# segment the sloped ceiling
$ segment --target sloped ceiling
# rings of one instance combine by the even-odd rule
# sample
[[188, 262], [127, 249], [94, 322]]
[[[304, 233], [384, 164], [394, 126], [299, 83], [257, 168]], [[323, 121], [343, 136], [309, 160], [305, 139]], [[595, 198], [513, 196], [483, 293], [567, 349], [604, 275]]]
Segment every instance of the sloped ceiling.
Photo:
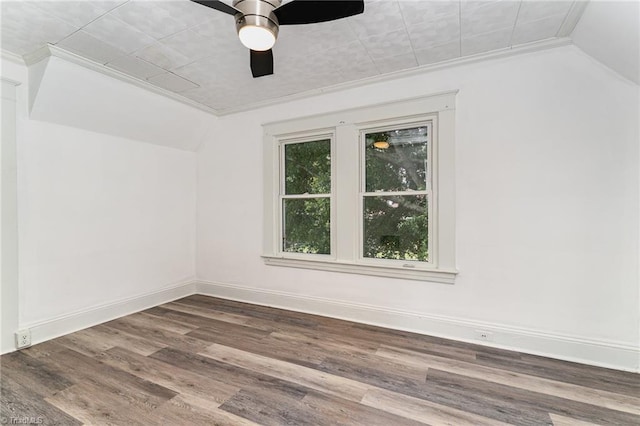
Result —
[[248, 52], [239, 42], [232, 17], [187, 0], [108, 0], [104, 1], [2, 1], [2, 50], [29, 60], [49, 44], [93, 64], [104, 71], [123, 75], [145, 85], [220, 114], [241, 110], [288, 97], [409, 70], [418, 70], [442, 63], [564, 38], [572, 31], [582, 12], [585, 1], [575, 1], [365, 0], [365, 14], [327, 23], [282, 27], [275, 49], [275, 75], [253, 79], [250, 74]]
[[640, 1], [591, 1], [587, 6], [580, 21], [573, 32], [571, 36], [575, 44], [588, 54], [631, 81], [640, 84]]
[[29, 68], [29, 89], [32, 100], [30, 117], [34, 119], [116, 136], [194, 152], [214, 125], [216, 118], [207, 113], [136, 86], [122, 83], [118, 80], [57, 57], [52, 56]]

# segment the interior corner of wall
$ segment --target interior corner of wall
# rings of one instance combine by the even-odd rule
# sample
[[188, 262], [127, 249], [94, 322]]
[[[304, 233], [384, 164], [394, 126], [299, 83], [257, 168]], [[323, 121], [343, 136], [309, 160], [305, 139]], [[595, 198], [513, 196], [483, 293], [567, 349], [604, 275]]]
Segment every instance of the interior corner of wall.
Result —
[[45, 75], [51, 57], [49, 56], [34, 64], [33, 64], [28, 67], [28, 110], [30, 115], [36, 102], [38, 93]]
[[216, 123], [217, 117], [213, 117], [213, 120], [204, 124], [200, 137], [199, 137], [194, 152], [199, 153], [206, 148], [206, 143], [213, 135], [215, 131], [216, 127]]

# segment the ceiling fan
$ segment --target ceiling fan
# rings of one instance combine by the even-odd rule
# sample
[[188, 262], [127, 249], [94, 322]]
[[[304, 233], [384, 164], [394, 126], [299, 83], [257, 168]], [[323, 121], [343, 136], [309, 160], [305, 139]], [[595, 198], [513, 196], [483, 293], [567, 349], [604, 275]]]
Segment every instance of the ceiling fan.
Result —
[[250, 49], [250, 67], [254, 78], [273, 74], [273, 54], [271, 49], [275, 43], [280, 25], [293, 25], [317, 23], [335, 20], [363, 13], [364, 9], [364, 0], [293, 0], [283, 5], [281, 0], [234, 0], [231, 6], [221, 1], [211, 1], [191, 0], [197, 3], [234, 16], [239, 37], [243, 45]]

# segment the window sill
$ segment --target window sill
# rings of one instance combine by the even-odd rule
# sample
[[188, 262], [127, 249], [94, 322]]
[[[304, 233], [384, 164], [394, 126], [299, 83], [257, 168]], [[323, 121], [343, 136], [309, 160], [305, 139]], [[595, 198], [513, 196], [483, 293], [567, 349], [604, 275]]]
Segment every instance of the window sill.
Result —
[[447, 284], [453, 284], [456, 276], [458, 272], [454, 270], [430, 269], [408, 268], [382, 265], [360, 264], [341, 261], [313, 260], [289, 258], [264, 255], [263, 258], [265, 265], [275, 266], [299, 268], [366, 275], [424, 281], [435, 282]]

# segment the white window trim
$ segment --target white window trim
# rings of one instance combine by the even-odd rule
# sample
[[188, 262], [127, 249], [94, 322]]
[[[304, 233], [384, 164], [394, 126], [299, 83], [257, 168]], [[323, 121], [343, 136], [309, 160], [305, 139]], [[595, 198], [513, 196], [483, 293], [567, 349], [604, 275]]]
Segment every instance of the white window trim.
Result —
[[[264, 178], [263, 257], [265, 264], [270, 265], [418, 280], [453, 284], [457, 273], [455, 261], [455, 100], [457, 90], [430, 96], [285, 121], [264, 124]], [[380, 127], [388, 123], [414, 123], [432, 120], [431, 150], [432, 202], [435, 208], [430, 217], [430, 262], [410, 262], [363, 259], [360, 245], [362, 220], [361, 151], [360, 131]], [[281, 252], [280, 197], [280, 147], [283, 141], [310, 138], [323, 135], [332, 135], [332, 167], [331, 212], [332, 228], [331, 255], [311, 255]]]

